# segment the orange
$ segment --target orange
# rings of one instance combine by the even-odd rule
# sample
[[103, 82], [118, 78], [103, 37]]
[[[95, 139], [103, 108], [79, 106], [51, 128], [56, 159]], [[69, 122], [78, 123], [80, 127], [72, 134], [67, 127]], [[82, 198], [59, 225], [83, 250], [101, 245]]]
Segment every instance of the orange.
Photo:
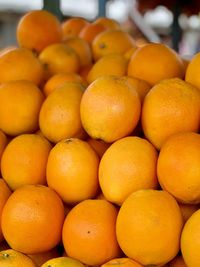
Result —
[[2, 157], [1, 164], [1, 169], [2, 175], [4, 179], [12, 190], [15, 190], [20, 187], [24, 185], [31, 184], [46, 184], [46, 173], [45, 175], [47, 161], [49, 153], [51, 149], [51, 145], [45, 138], [40, 135], [36, 134], [24, 134], [18, 136], [11, 140], [5, 149]]
[[187, 267], [187, 266], [184, 261], [183, 257], [180, 255], [178, 255], [170, 262], [169, 267]]
[[20, 20], [17, 26], [16, 34], [17, 36], [17, 40], [20, 47], [24, 47], [34, 51], [39, 52], [43, 50], [46, 47], [51, 44], [59, 42], [62, 40], [62, 30], [61, 25], [59, 21], [56, 17], [56, 16], [49, 12], [45, 10], [35, 10], [33, 11], [27, 12]]
[[150, 188], [154, 189], [158, 187], [158, 183], [156, 174], [157, 158], [158, 157], [157, 152], [153, 145], [146, 140], [142, 138], [134, 136], [135, 137], [126, 137], [119, 140], [113, 143], [107, 150], [104, 154], [100, 162], [99, 171], [99, 181], [101, 189], [103, 193], [107, 200], [116, 204], [121, 205], [124, 201], [131, 193], [136, 191], [140, 189], [146, 189]]
[[104, 26], [105, 27], [109, 29], [120, 29], [120, 24], [115, 20], [111, 18], [105, 17], [98, 17], [94, 22], [94, 24], [99, 24]]
[[9, 135], [14, 136], [24, 133], [30, 133], [35, 131], [38, 127], [38, 118], [40, 109], [43, 102], [44, 97], [40, 90], [36, 85], [28, 81], [23, 80], [19, 81], [12, 81], [0, 84], [0, 126], [1, 130], [5, 133]]
[[0, 252], [0, 267], [36, 267], [38, 266], [27, 256], [19, 252], [12, 249], [7, 249], [9, 250], [4, 250]]
[[92, 62], [92, 53], [91, 48], [87, 41], [84, 40], [79, 37], [73, 37], [66, 40], [65, 43], [75, 51], [79, 57], [80, 61], [80, 67], [86, 66], [91, 64]]
[[200, 266], [200, 257], [199, 253], [200, 245], [199, 235], [200, 227], [200, 210], [197, 210], [188, 220], [185, 224], [182, 232], [181, 239], [181, 250], [183, 258], [186, 264], [186, 266], [193, 267]]
[[48, 260], [46, 263], [45, 263], [40, 267], [62, 267], [60, 266], [65, 267], [82, 267], [86, 266], [79, 261], [75, 259], [68, 257], [56, 257], [58, 258]]
[[137, 48], [135, 45], [134, 47], [132, 47], [124, 53], [124, 56], [129, 62], [132, 56], [134, 52], [135, 54], [135, 52], [137, 49]]
[[145, 81], [134, 77], [126, 76], [123, 78], [126, 80], [135, 88], [139, 95], [141, 101], [143, 104], [143, 101], [146, 95], [150, 90], [151, 89], [151, 85], [149, 84]]
[[[5, 204], [10, 196], [12, 192], [11, 191], [7, 184], [6, 183], [1, 177], [0, 180], [0, 222], [1, 220], [2, 212]], [[2, 232], [1, 225], [0, 226], [0, 241], [1, 243], [4, 239]]]
[[144, 190], [139, 190], [133, 193], [125, 200], [120, 209], [118, 214], [116, 226], [117, 239], [120, 246], [126, 256], [131, 258], [144, 265], [161, 265], [166, 263], [175, 257], [179, 250], [179, 244], [183, 223], [180, 209], [175, 199], [167, 192], [157, 190], [148, 189]]
[[80, 117], [80, 110], [79, 112], [81, 98], [83, 93], [84, 89], [81, 84], [77, 83], [65, 83], [63, 86], [57, 89], [50, 94], [45, 100], [41, 108], [39, 116], [39, 123], [41, 131], [46, 138], [55, 143], [61, 140], [61, 139], [73, 137], [80, 133], [82, 127]]
[[63, 226], [62, 237], [65, 250], [68, 256], [77, 259], [83, 263], [89, 265], [101, 265], [106, 262], [112, 259], [120, 256], [120, 250], [116, 239], [115, 226], [117, 215], [117, 209], [112, 204], [105, 200], [93, 200], [89, 199], [81, 202], [71, 209], [66, 218]]
[[90, 138], [88, 139], [87, 140], [87, 141], [90, 145], [96, 152], [98, 154], [99, 158], [101, 158], [110, 145], [109, 143], [105, 143], [104, 141]]
[[162, 81], [153, 87], [146, 96], [143, 103], [142, 114], [141, 118], [143, 130], [146, 137], [157, 149], [160, 149], [164, 141], [173, 134], [180, 132], [187, 131], [191, 131], [196, 132], [199, 130], [200, 110], [200, 93], [198, 89], [180, 79], [176, 78], [168, 79]]
[[34, 263], [38, 265], [36, 266], [40, 266], [50, 259], [60, 257], [60, 255], [59, 251], [57, 247], [54, 248], [48, 251], [40, 253], [34, 254], [29, 254], [28, 256], [32, 259]]
[[52, 77], [48, 79], [46, 83], [45, 82], [44, 86], [42, 90], [46, 97], [47, 96], [53, 91], [58, 88], [62, 86], [67, 82], [77, 82], [81, 84], [85, 87], [86, 87], [86, 83], [85, 82], [81, 76], [75, 73], [59, 73], [52, 76]]
[[190, 61], [187, 67], [185, 75], [185, 80], [195, 86], [199, 89], [200, 89], [200, 79], [198, 71], [198, 69], [200, 65], [200, 52], [196, 54], [195, 54]]
[[56, 144], [49, 154], [47, 165], [47, 169], [46, 173], [48, 186], [54, 189], [60, 196], [65, 203], [72, 204], [79, 202], [85, 199], [94, 197], [96, 195], [98, 188], [98, 168], [99, 160], [97, 155], [87, 142], [81, 140], [76, 138], [72, 138], [70, 139], [65, 139]]
[[1, 158], [4, 150], [8, 142], [8, 138], [7, 137], [4, 133], [4, 132], [0, 130], [0, 164], [1, 162]]
[[46, 72], [46, 76], [48, 77], [58, 73], [78, 72], [80, 66], [80, 62], [79, 58], [77, 54], [72, 48], [67, 45], [63, 43], [58, 43], [47, 46], [39, 55], [39, 58], [45, 67]]
[[163, 44], [153, 43], [149, 43], [137, 49], [133, 54], [130, 60], [128, 68], [128, 75], [147, 81], [149, 84], [154, 85], [160, 81], [164, 79], [176, 77], [183, 78], [183, 64], [181, 59], [177, 53], [173, 50], [167, 46]]
[[64, 20], [61, 25], [62, 25], [63, 39], [65, 40], [72, 37], [78, 36], [80, 32], [85, 26], [89, 24], [89, 23], [86, 19], [79, 17], [73, 17]]
[[80, 30], [79, 37], [86, 41], [90, 44], [92, 43], [96, 36], [102, 32], [103, 32], [107, 29], [106, 28], [104, 25], [100, 24], [97, 24], [92, 23], [85, 25], [85, 26], [81, 31]]
[[93, 40], [92, 45], [93, 56], [95, 60], [96, 60], [105, 55], [114, 53], [118, 53], [123, 54], [128, 50], [131, 48], [136, 46], [134, 41], [130, 34], [127, 33], [121, 30], [108, 30], [101, 33]]
[[64, 208], [61, 200], [54, 190], [42, 185], [28, 185], [19, 188], [12, 194], [6, 203], [3, 210], [1, 224], [2, 222], [2, 228], [3, 234], [10, 247], [23, 253], [30, 254], [34, 254], [47, 251], [55, 247], [61, 241], [61, 234], [64, 217]]
[[0, 77], [0, 83], [16, 80], [27, 80], [32, 82], [36, 84], [36, 85], [40, 85], [44, 78], [44, 69], [41, 63], [35, 55], [30, 50], [22, 48], [17, 48], [15, 49], [7, 50], [7, 51], [1, 54], [0, 55], [0, 70], [1, 68]]
[[140, 100], [138, 94], [135, 89], [130, 86], [126, 81], [119, 77], [111, 76], [103, 76], [96, 79], [93, 83], [88, 86], [83, 95], [80, 106], [80, 111], [81, 119], [83, 126], [86, 131], [92, 138], [97, 139], [101, 139], [106, 142], [112, 142], [125, 136], [132, 132], [136, 126], [138, 122], [140, 115], [141, 105]]
[[183, 132], [170, 136], [163, 145], [159, 153], [157, 169], [158, 179], [161, 186], [181, 202], [190, 204], [200, 203], [200, 182], [199, 178], [200, 166], [200, 135], [196, 133], [190, 132]]
[[129, 258], [123, 257], [125, 258], [119, 258], [113, 259], [103, 264], [101, 267], [118, 267], [116, 266], [125, 267], [142, 267], [144, 266], [140, 264], [133, 260]]
[[184, 223], [190, 218], [192, 214], [200, 208], [199, 205], [195, 204], [187, 204], [179, 203], [179, 206], [182, 213]]
[[93, 65], [94, 64], [89, 64], [91, 65], [81, 67], [79, 71], [79, 74], [83, 79], [87, 84], [87, 78], [88, 74], [91, 69]]
[[124, 56], [120, 54], [108, 54], [110, 55], [103, 56], [98, 60], [96, 61], [90, 70], [87, 77], [87, 80], [89, 84], [91, 83], [98, 78], [105, 75], [114, 75], [120, 77], [124, 76], [126, 74], [127, 64], [128, 63]]

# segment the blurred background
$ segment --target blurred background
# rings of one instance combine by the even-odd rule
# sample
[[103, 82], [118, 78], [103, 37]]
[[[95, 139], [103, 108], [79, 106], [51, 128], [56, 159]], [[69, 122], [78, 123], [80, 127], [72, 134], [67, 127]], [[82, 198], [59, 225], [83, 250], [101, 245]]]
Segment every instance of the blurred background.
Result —
[[0, 0], [0, 49], [6, 46], [16, 44], [15, 32], [17, 23], [20, 17], [26, 12], [31, 10], [44, 8], [54, 13], [62, 20], [75, 16], [83, 17], [91, 21], [101, 16], [105, 16], [117, 20], [125, 30], [129, 32], [135, 39], [138, 45], [148, 42], [163, 42], [178, 51], [181, 56], [189, 58], [194, 54], [200, 51], [200, 0], [106, 0], [28, 0]]

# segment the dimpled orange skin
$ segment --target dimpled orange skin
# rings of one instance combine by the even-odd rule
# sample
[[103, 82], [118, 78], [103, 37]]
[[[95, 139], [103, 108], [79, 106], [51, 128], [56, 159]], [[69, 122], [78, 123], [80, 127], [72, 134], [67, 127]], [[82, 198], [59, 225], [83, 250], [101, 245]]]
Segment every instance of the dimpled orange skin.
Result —
[[71, 17], [73, 18], [69, 18], [63, 21], [61, 25], [62, 27], [62, 31], [63, 39], [65, 40], [72, 37], [77, 37], [82, 29], [87, 25], [89, 24], [89, 22], [83, 18], [79, 17]]
[[111, 267], [114, 266], [112, 267], [116, 266], [115, 267], [119, 266], [124, 267], [142, 267], [144, 266], [140, 264], [133, 260], [129, 258], [123, 257], [125, 258], [119, 258], [113, 259], [103, 264], [101, 267]]
[[56, 246], [61, 240], [61, 235], [64, 218], [64, 209], [62, 201], [56, 193], [51, 189], [45, 186], [39, 185], [28, 185], [19, 188], [12, 194], [4, 207], [2, 217], [2, 228], [3, 234], [10, 247], [25, 254], [34, 254], [44, 252], [49, 250]]
[[137, 124], [140, 116], [141, 107], [141, 103], [138, 94], [135, 89], [130, 86], [126, 81], [118, 77], [112, 76], [102, 76], [89, 85], [83, 94], [80, 106], [80, 112], [82, 124], [87, 133], [94, 139], [101, 139], [106, 142], [112, 142], [127, 135], [133, 131]]
[[27, 13], [21, 18], [17, 26], [17, 40], [20, 47], [24, 47], [34, 51], [38, 52], [42, 51], [45, 47], [53, 43], [60, 42], [62, 39], [62, 30], [61, 25], [59, 21], [56, 16], [55, 16], [51, 13], [45, 10], [35, 10]]

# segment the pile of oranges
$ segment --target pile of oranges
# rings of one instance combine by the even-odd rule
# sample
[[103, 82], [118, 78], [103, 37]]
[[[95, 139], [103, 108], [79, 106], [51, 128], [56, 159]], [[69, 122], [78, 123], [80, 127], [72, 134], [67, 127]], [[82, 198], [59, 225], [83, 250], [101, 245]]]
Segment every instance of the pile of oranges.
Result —
[[200, 205], [200, 74], [200, 53], [195, 55], [191, 60], [182, 59], [175, 51], [163, 44], [149, 43], [137, 47], [133, 37], [114, 20], [106, 18], [98, 18], [93, 23], [81, 18], [70, 18], [61, 23], [52, 13], [42, 10], [28, 12], [20, 20], [17, 26], [17, 36], [18, 46], [10, 46], [0, 51], [0, 168], [1, 172], [0, 187], [0, 267], [82, 267], [86, 266], [103, 267], [115, 266], [128, 267], [156, 266], [161, 267], [200, 267], [200, 261]]

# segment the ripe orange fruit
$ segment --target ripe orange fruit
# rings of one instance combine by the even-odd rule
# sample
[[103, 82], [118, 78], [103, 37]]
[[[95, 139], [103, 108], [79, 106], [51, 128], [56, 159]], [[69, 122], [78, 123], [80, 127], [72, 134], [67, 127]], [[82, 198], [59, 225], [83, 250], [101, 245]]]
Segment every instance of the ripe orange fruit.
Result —
[[130, 60], [128, 67], [128, 76], [132, 76], [146, 81], [150, 84], [153, 85], [164, 79], [176, 77], [183, 78], [183, 64], [181, 59], [177, 53], [173, 50], [167, 46], [163, 44], [153, 43], [149, 43], [139, 48], [133, 54]]
[[85, 88], [87, 85], [86, 83], [81, 76], [75, 73], [59, 73], [54, 75], [50, 78], [49, 78], [42, 89], [45, 96], [47, 96], [53, 91], [58, 88], [62, 86], [67, 82], [77, 82], [84, 86]]
[[65, 267], [84, 267], [85, 265], [81, 263], [81, 262], [76, 259], [75, 259], [68, 257], [58, 257], [54, 259], [53, 258], [44, 263], [41, 267], [62, 267], [60, 266]]
[[116, 225], [117, 240], [121, 248], [127, 257], [129, 257], [144, 265], [160, 265], [168, 262], [175, 257], [179, 250], [179, 244], [183, 223], [180, 209], [175, 199], [167, 192], [149, 189], [139, 190], [133, 193], [125, 200], [120, 209], [118, 215]]
[[75, 51], [79, 57], [80, 61], [80, 67], [86, 66], [91, 64], [92, 62], [92, 53], [90, 45], [85, 40], [80, 38], [81, 37], [71, 37], [73, 38], [69, 38], [64, 42]]
[[58, 43], [47, 46], [39, 55], [39, 59], [43, 64], [45, 68], [46, 72], [46, 76], [48, 77], [58, 73], [78, 72], [80, 66], [80, 62], [79, 58], [77, 54], [72, 48], [67, 45], [63, 43]]
[[180, 132], [187, 131], [192, 131], [196, 132], [199, 130], [200, 110], [200, 93], [198, 89], [180, 79], [176, 78], [168, 79], [162, 81], [153, 87], [146, 96], [143, 103], [142, 114], [142, 118], [141, 116], [143, 130], [146, 137], [158, 149], [160, 149], [163, 143], [167, 138], [173, 134]]
[[200, 89], [200, 79], [198, 71], [198, 69], [200, 65], [200, 52], [196, 54], [195, 54], [189, 63], [186, 70], [185, 76], [185, 80], [195, 86], [199, 89]]
[[14, 136], [24, 133], [30, 133], [36, 131], [38, 127], [38, 118], [40, 109], [43, 102], [44, 97], [40, 90], [36, 85], [28, 81], [23, 80], [19, 81], [12, 81], [0, 84], [0, 127], [5, 133], [9, 135]]
[[143, 101], [146, 95], [150, 90], [151, 89], [151, 85], [149, 84], [145, 81], [134, 77], [126, 76], [123, 78], [126, 80], [135, 88], [139, 95], [141, 101], [143, 104]]
[[83, 263], [89, 265], [101, 265], [106, 262], [112, 259], [120, 256], [120, 250], [116, 239], [115, 226], [117, 215], [117, 210], [112, 204], [105, 200], [95, 200], [88, 199], [81, 202], [71, 209], [66, 218], [63, 227], [62, 237], [65, 250], [67, 254], [71, 257], [79, 260]]
[[44, 78], [44, 69], [41, 63], [35, 55], [30, 50], [22, 48], [15, 48], [17, 49], [12, 49], [7, 51], [4, 53], [0, 54], [0, 70], [1, 68], [0, 77], [0, 83], [17, 80], [27, 80], [32, 82], [36, 84], [36, 85], [40, 85]]
[[89, 24], [89, 23], [86, 19], [79, 17], [71, 17], [73, 18], [69, 18], [63, 21], [61, 25], [62, 25], [62, 29], [63, 39], [65, 40], [69, 38], [78, 36], [80, 32], [85, 26]]
[[80, 110], [79, 112], [81, 98], [83, 93], [84, 89], [81, 84], [77, 83], [65, 83], [63, 86], [57, 89], [50, 94], [45, 100], [41, 108], [39, 116], [39, 122], [40, 128], [44, 136], [50, 141], [55, 143], [61, 140], [61, 139], [74, 137], [76, 135], [80, 132], [82, 127], [80, 117]]
[[158, 179], [161, 186], [181, 202], [190, 204], [200, 203], [200, 182], [199, 178], [200, 166], [200, 135], [196, 133], [190, 132], [183, 132], [174, 135], [167, 139], [163, 145], [160, 151], [157, 168]]
[[114, 75], [120, 77], [124, 76], [126, 74], [127, 64], [128, 63], [124, 56], [120, 54], [108, 54], [110, 55], [103, 56], [98, 60], [96, 61], [90, 70], [87, 77], [87, 80], [89, 84], [91, 83], [98, 78], [105, 75]]
[[90, 64], [90, 65], [82, 67], [79, 71], [79, 74], [83, 79], [87, 84], [86, 80], [87, 82], [87, 77], [89, 72], [93, 65], [94, 64]]
[[11, 140], [5, 149], [2, 157], [1, 164], [1, 169], [2, 175], [4, 179], [12, 190], [15, 190], [20, 187], [24, 185], [31, 184], [46, 184], [46, 173], [45, 175], [47, 161], [49, 153], [51, 149], [51, 144], [43, 137], [37, 134], [24, 134], [18, 136]]
[[1, 162], [1, 158], [4, 150], [8, 142], [8, 138], [7, 137], [4, 133], [4, 132], [0, 130], [0, 164]]
[[142, 267], [144, 266], [140, 264], [133, 260], [129, 258], [123, 257], [125, 258], [119, 258], [113, 259], [103, 264], [102, 267], [113, 267], [111, 266], [115, 267], [113, 266], [119, 267], [117, 266], [124, 267]]
[[87, 141], [90, 145], [95, 151], [98, 155], [100, 159], [101, 158], [110, 145], [109, 143], [105, 143], [104, 141], [90, 138], [88, 139], [87, 140]]
[[187, 267], [187, 265], [186, 265], [182, 256], [183, 255], [178, 255], [169, 263], [169, 267]]
[[200, 226], [200, 210], [197, 210], [188, 220], [185, 224], [182, 232], [181, 239], [181, 250], [183, 258], [186, 264], [186, 266], [190, 266], [192, 267], [199, 266], [200, 262], [200, 256], [198, 252], [200, 248], [199, 236]]
[[124, 201], [131, 193], [136, 191], [140, 189], [157, 188], [158, 184], [156, 173], [157, 157], [158, 157], [157, 152], [153, 145], [146, 140], [142, 138], [134, 136], [135, 137], [130, 136], [121, 139], [113, 143], [107, 150], [104, 154], [100, 162], [99, 171], [99, 181], [101, 189], [103, 193], [107, 200], [116, 204], [121, 205]]
[[59, 251], [57, 247], [54, 248], [48, 251], [40, 253], [34, 254], [29, 254], [28, 256], [32, 259], [34, 263], [38, 265], [36, 266], [40, 266], [50, 259], [60, 257], [60, 255]]
[[108, 29], [120, 29], [120, 24], [115, 20], [111, 18], [105, 17], [99, 17], [92, 23], [97, 24], [98, 24], [102, 25]]
[[54, 189], [60, 196], [65, 203], [73, 204], [81, 201], [85, 199], [94, 197], [96, 195], [98, 188], [98, 168], [99, 160], [97, 155], [87, 142], [74, 138], [69, 139], [65, 139], [56, 144], [49, 154], [47, 165], [47, 169], [46, 173], [48, 186]]
[[135, 54], [135, 52], [137, 49], [137, 48], [135, 45], [134, 47], [132, 47], [124, 53], [124, 56], [129, 62], [132, 56], [134, 52]]
[[17, 39], [19, 46], [27, 48], [34, 51], [39, 52], [43, 50], [46, 47], [51, 44], [59, 42], [62, 40], [62, 30], [61, 25], [59, 21], [56, 17], [56, 16], [49, 12], [45, 10], [35, 10], [33, 11], [27, 12], [20, 20], [17, 26], [17, 32], [16, 30]]
[[42, 185], [29, 185], [18, 188], [15, 192], [14, 191], [6, 203], [3, 210], [2, 217], [2, 228], [3, 234], [10, 247], [23, 253], [30, 254], [34, 254], [44, 252], [49, 250], [56, 246], [61, 241], [61, 234], [64, 217], [64, 208], [61, 200], [54, 190]]
[[190, 218], [192, 214], [200, 208], [198, 204], [187, 204], [179, 203], [179, 205], [182, 215], [184, 224], [189, 218]]
[[100, 33], [105, 31], [106, 29], [107, 28], [103, 25], [101, 24], [97, 24], [92, 23], [85, 25], [80, 32], [79, 35], [80, 38], [86, 41], [90, 44], [92, 44], [92, 43], [96, 36], [98, 36]]
[[[1, 177], [0, 180], [0, 222], [1, 220], [2, 212], [5, 204], [7, 201], [12, 192], [11, 191], [7, 184], [6, 183]], [[2, 232], [1, 225], [0, 226], [0, 241], [1, 243], [4, 239]]]
[[80, 109], [81, 120], [84, 128], [91, 137], [95, 139], [101, 139], [106, 142], [112, 142], [125, 136], [132, 132], [136, 126], [138, 122], [140, 115], [141, 105], [140, 100], [138, 94], [134, 88], [129, 85], [126, 81], [119, 77], [111, 76], [102, 76], [94, 81], [93, 83], [88, 86], [83, 95], [81, 100]]
[[0, 252], [0, 267], [36, 267], [38, 266], [27, 256], [19, 252], [12, 249], [7, 249], [9, 250], [4, 250]]
[[114, 53], [118, 53], [123, 54], [128, 50], [131, 48], [136, 46], [134, 41], [130, 34], [127, 33], [121, 30], [108, 30], [101, 33], [93, 40], [92, 45], [93, 56], [95, 60], [96, 60], [105, 55]]

